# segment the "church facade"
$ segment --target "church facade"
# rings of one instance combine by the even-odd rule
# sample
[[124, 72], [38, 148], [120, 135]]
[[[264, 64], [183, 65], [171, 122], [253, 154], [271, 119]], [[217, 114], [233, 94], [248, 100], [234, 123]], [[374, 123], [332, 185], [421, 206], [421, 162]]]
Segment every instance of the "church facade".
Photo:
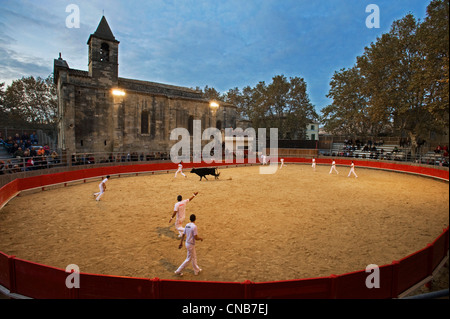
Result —
[[204, 98], [201, 91], [159, 83], [121, 78], [118, 71], [119, 42], [113, 34], [105, 17], [102, 17], [97, 29], [88, 39], [88, 71], [71, 69], [68, 64], [61, 56], [54, 60], [54, 79], [57, 90], [58, 106], [58, 147], [68, 154], [81, 153], [100, 153], [133, 152], [143, 153], [156, 152], [169, 152], [172, 145], [178, 141], [169, 140], [171, 131], [176, 128], [188, 128], [192, 138], [193, 120], [200, 120], [202, 130], [211, 127], [222, 129], [229, 127], [236, 128], [237, 114], [235, 106], [220, 102], [218, 107], [212, 107], [211, 101]]

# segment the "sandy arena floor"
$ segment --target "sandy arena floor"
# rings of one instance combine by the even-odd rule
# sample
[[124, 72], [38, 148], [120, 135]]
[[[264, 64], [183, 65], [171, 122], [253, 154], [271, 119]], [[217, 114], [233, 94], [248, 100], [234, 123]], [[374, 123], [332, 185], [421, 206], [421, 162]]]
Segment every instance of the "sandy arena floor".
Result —
[[449, 183], [412, 175], [357, 168], [358, 179], [347, 177], [349, 167], [338, 167], [340, 174], [329, 175], [329, 166], [318, 166], [316, 173], [307, 165], [288, 165], [273, 175], [259, 175], [259, 166], [221, 169], [220, 179], [200, 182], [198, 176], [187, 173], [187, 180], [180, 175], [175, 180], [172, 172], [168, 174], [112, 178], [107, 185], [107, 191], [99, 203], [94, 200], [92, 193], [98, 191], [99, 178], [95, 182], [24, 194], [14, 199], [0, 211], [0, 251], [24, 259], [64, 269], [70, 264], [79, 265], [80, 272], [151, 278], [177, 279], [173, 273], [186, 257], [186, 248], [178, 249], [179, 242], [173, 223], [168, 224], [178, 194], [188, 199], [195, 190], [200, 193], [187, 207], [187, 218], [192, 213], [196, 214], [199, 233], [205, 240], [197, 244], [198, 265], [204, 270], [199, 276], [194, 276], [191, 265], [185, 269], [183, 279], [221, 281], [266, 281], [318, 277], [361, 270], [370, 264], [383, 265], [404, 257], [424, 247], [438, 236], [449, 223]]

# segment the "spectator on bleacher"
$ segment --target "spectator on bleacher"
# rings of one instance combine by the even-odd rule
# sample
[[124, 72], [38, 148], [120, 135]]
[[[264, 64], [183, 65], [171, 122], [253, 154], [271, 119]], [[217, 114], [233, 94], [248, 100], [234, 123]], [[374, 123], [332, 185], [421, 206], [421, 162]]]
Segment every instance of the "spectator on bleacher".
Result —
[[33, 158], [35, 168], [38, 169], [42, 169], [47, 167], [47, 161], [45, 156], [39, 156], [39, 155]]
[[21, 172], [21, 169], [19, 165], [18, 164], [14, 164], [13, 166], [12, 164], [11, 173], [16, 173]]
[[38, 143], [38, 137], [36, 133], [37, 132], [33, 132], [30, 136], [31, 143], [34, 145], [37, 145]]
[[21, 139], [24, 141], [28, 141], [26, 140], [30, 139], [29, 134], [26, 132], [24, 132], [21, 137]]
[[7, 140], [3, 140], [3, 145], [9, 154], [13, 153], [12, 152], [12, 149], [13, 145], [12, 141], [9, 136], [9, 138]]
[[54, 164], [58, 164], [59, 162], [59, 154], [55, 151], [53, 151], [51, 155], [52, 161]]
[[4, 169], [5, 173], [12, 173], [12, 170], [13, 166], [11, 160], [7, 160], [7, 161], [4, 165], [5, 168]]
[[50, 155], [50, 149], [48, 145], [49, 144], [45, 144], [43, 148], [45, 155]]
[[16, 151], [15, 151], [13, 155], [17, 158], [24, 157], [24, 153], [21, 147], [18, 147]]
[[16, 133], [14, 138], [14, 142], [18, 144], [20, 144], [20, 135], [17, 133]]
[[28, 158], [26, 157], [30, 157], [30, 150], [25, 148], [23, 151], [23, 157]]
[[27, 148], [28, 149], [32, 146], [31, 141], [32, 140], [26, 139], [28, 140], [24, 140], [24, 148]]
[[435, 151], [434, 149], [435, 154], [439, 154], [440, 153], [442, 148], [441, 149], [441, 145], [438, 145], [435, 149]]
[[43, 147], [40, 147], [37, 152], [37, 156], [41, 156], [45, 155], [45, 151], [44, 151]]
[[26, 166], [25, 170], [28, 171], [33, 170], [34, 168], [34, 163], [33, 158], [29, 157], [26, 162]]

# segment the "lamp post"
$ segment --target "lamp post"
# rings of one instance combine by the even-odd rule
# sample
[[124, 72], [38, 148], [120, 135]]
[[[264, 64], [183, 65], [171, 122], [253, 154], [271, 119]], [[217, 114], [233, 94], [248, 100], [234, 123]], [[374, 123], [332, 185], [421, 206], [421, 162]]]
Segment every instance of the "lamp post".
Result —
[[213, 115], [215, 115], [217, 111], [220, 106], [218, 102], [214, 101], [211, 101], [210, 104], [210, 108]]
[[122, 97], [126, 95], [125, 91], [124, 91], [120, 89], [113, 89], [112, 92], [113, 95], [116, 96], [120, 97], [120, 96]]

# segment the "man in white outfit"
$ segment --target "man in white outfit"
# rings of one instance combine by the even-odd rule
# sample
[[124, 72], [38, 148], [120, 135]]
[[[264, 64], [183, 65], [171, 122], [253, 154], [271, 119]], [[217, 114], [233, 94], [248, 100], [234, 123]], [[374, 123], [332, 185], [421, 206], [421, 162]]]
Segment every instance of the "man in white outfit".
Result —
[[196, 191], [190, 199], [182, 200], [182, 196], [178, 194], [177, 198], [178, 202], [176, 203], [174, 207], [174, 211], [171, 218], [169, 221], [169, 224], [176, 215], [175, 227], [176, 229], [179, 233], [179, 238], [183, 236], [182, 235], [184, 231], [184, 229], [182, 225], [185, 219], [185, 215], [186, 207], [187, 203], [193, 200], [194, 198], [198, 193]]
[[312, 160], [312, 167], [315, 172], [316, 169], [316, 161], [314, 157]]
[[267, 159], [266, 155], [262, 154], [261, 157], [262, 166], [263, 165], [267, 165]]
[[350, 174], [354, 174], [355, 178], [359, 178], [358, 177], [355, 171], [355, 166], [353, 160], [351, 163], [351, 168], [349, 173], [348, 176], [349, 177], [352, 175]]
[[284, 165], [284, 159], [280, 159], [281, 163], [280, 170]]
[[183, 262], [175, 272], [175, 274], [181, 276], [183, 275], [182, 270], [187, 266], [189, 262], [191, 262], [194, 270], [194, 274], [197, 275], [203, 270], [197, 265], [197, 259], [195, 245], [195, 241], [198, 240], [203, 241], [203, 238], [199, 237], [197, 227], [195, 224], [196, 217], [193, 213], [190, 217], [191, 222], [186, 225], [181, 241], [179, 245], [179, 249], [181, 249], [183, 245], [184, 238], [186, 238], [186, 242], [187, 256], [186, 260]]
[[329, 174], [332, 174], [333, 169], [338, 175], [339, 173], [336, 168], [336, 163], [334, 159], [332, 160], [332, 164]]
[[102, 196], [106, 190], [106, 183], [109, 179], [110, 177], [109, 175], [104, 179], [103, 179], [101, 183], [99, 185], [100, 192], [95, 193], [93, 194], [94, 198], [96, 195], [96, 201], [99, 201]]
[[182, 165], [180, 162], [178, 165], [178, 169], [175, 173], [174, 179], [175, 178], [176, 178], [178, 173], [179, 173], [185, 177], [186, 179], [187, 177], [182, 171], [183, 166]]

